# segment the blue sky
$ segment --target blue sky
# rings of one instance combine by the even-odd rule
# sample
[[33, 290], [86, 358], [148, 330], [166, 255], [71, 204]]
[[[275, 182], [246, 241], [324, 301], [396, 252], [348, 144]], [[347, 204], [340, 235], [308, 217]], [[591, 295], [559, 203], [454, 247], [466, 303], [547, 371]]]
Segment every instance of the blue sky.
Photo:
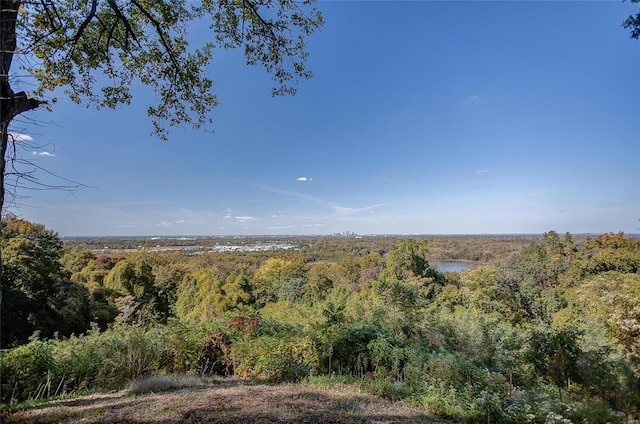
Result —
[[13, 126], [29, 135], [36, 146], [28, 159], [55, 173], [90, 187], [73, 193], [54, 191], [19, 192], [26, 196], [11, 212], [65, 235], [170, 235], [323, 234], [346, 231], [368, 234], [464, 234], [568, 232], [640, 232], [640, 42], [631, 40], [619, 23], [638, 6], [618, 1], [524, 2], [320, 1], [326, 24], [309, 41], [311, 80], [299, 83], [297, 96], [271, 98], [272, 79], [260, 68], [246, 66], [240, 51], [217, 51], [211, 70], [220, 104], [213, 112], [213, 132], [172, 129], [168, 143], [148, 136], [152, 129], [145, 111], [152, 94], [136, 87], [133, 105], [114, 111], [91, 111], [61, 99], [51, 112], [35, 111], [28, 117], [48, 124], [35, 126], [23, 121]]

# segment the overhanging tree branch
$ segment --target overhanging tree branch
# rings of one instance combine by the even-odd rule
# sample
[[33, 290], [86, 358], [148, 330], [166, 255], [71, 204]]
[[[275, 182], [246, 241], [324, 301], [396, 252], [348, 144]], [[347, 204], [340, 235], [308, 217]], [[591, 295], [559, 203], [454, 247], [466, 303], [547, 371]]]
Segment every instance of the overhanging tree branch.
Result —
[[159, 22], [151, 15], [147, 9], [143, 7], [135, 0], [131, 0], [131, 3], [137, 7], [147, 18], [154, 27], [163, 47], [164, 47], [166, 53], [168, 54], [171, 61], [176, 68], [177, 71], [179, 72], [181, 65], [179, 61], [173, 53], [173, 48], [167, 40], [165, 36], [164, 31], [161, 26]]
[[[622, 23], [623, 28], [630, 30], [630, 38], [636, 39], [640, 39], [640, 11], [635, 15], [629, 15]], [[629, 0], [633, 3], [640, 3], [640, 0]]]
[[107, 0], [110, 7], [114, 12], [116, 16], [116, 22], [122, 22], [125, 27], [126, 31], [125, 36], [125, 47], [124, 45], [125, 50], [128, 50], [129, 37], [139, 44], [138, 40], [135, 33], [130, 25], [129, 21], [122, 13], [122, 12], [114, 0]]
[[[7, 147], [16, 140], [9, 140], [9, 126], [17, 116], [43, 105], [46, 94], [62, 87], [72, 100], [93, 108], [112, 107], [129, 103], [131, 99], [130, 86], [137, 81], [155, 90], [157, 101], [148, 108], [155, 134], [162, 139], [167, 139], [167, 127], [189, 124], [197, 128], [212, 120], [209, 115], [218, 102], [216, 95], [210, 91], [214, 82], [208, 75], [214, 47], [231, 48], [242, 47], [248, 64], [261, 64], [279, 86], [273, 89], [276, 94], [295, 93], [291, 81], [310, 77], [303, 64], [307, 56], [304, 40], [322, 25], [322, 16], [312, 5], [313, 0], [300, 4], [287, 0], [242, 1], [202, 0], [197, 4], [180, 0], [128, 0], [127, 4], [113, 0], [85, 0], [83, 9], [75, 1], [29, 0], [0, 0], [0, 128], [1, 154], [0, 209], [4, 204]], [[14, 54], [28, 54], [29, 65], [25, 67], [36, 82], [36, 89], [31, 93], [21, 90], [15, 94], [9, 78]], [[201, 45], [189, 45], [189, 28], [192, 22], [211, 18], [212, 37]], [[13, 175], [16, 162], [12, 162], [9, 174]], [[29, 172], [27, 182], [36, 174]], [[309, 13], [301, 13], [301, 6]]]
[[71, 41], [73, 43], [74, 47], [82, 37], [85, 30], [92, 20], [96, 17], [97, 7], [97, 0], [91, 0], [91, 8], [89, 12], [78, 28], [76, 32]]

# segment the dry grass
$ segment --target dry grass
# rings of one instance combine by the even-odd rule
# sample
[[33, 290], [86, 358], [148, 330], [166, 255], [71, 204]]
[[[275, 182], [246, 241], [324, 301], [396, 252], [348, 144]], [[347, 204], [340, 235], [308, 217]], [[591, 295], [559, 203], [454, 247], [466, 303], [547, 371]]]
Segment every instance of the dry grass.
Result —
[[363, 393], [354, 386], [340, 385], [324, 388], [306, 384], [268, 385], [253, 385], [235, 381], [225, 381], [198, 387], [192, 387], [171, 392], [155, 393], [133, 396], [129, 391], [89, 396], [71, 400], [52, 402], [36, 409], [20, 412], [3, 418], [2, 423], [153, 423], [158, 424], [181, 423], [277, 423], [283, 424], [310, 423], [440, 423], [447, 422], [400, 403], [395, 403]]
[[197, 387], [205, 385], [205, 381], [200, 377], [193, 375], [179, 375], [175, 376], [171, 375], [161, 375], [157, 376], [151, 376], [131, 381], [128, 385], [126, 390], [132, 394], [156, 393], [174, 390]]

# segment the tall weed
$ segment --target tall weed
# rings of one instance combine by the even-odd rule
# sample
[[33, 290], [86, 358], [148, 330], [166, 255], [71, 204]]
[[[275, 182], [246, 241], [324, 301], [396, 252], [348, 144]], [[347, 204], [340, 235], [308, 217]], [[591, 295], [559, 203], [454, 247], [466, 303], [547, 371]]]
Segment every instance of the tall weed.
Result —
[[436, 414], [449, 417], [461, 417], [465, 415], [465, 408], [462, 403], [458, 392], [455, 388], [447, 385], [442, 381], [435, 381], [431, 384], [427, 384], [413, 397], [412, 401], [418, 404], [427, 410]]

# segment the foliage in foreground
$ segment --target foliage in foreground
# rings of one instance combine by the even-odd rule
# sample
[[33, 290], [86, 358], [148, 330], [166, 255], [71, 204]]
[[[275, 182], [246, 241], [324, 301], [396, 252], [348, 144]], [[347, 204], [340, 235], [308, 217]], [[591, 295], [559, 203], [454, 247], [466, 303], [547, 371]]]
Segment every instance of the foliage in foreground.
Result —
[[468, 422], [516, 423], [583, 422], [625, 422], [640, 411], [640, 250], [638, 242], [620, 235], [603, 235], [576, 245], [568, 234], [563, 238], [552, 232], [508, 259], [457, 274], [442, 275], [428, 264], [426, 244], [412, 240], [397, 242], [384, 257], [371, 252], [358, 256], [347, 255], [337, 263], [310, 264], [297, 256], [248, 257], [246, 263], [226, 263], [205, 255], [181, 263], [181, 258], [133, 254], [111, 260], [76, 254], [66, 256], [65, 269], [83, 279], [89, 291], [112, 290], [120, 315], [105, 329], [96, 324], [85, 334], [63, 338], [32, 338], [28, 343], [1, 352], [2, 402], [6, 405], [21, 401], [92, 390], [124, 388], [130, 381], [145, 382], [150, 389], [173, 385], [170, 375], [211, 376], [234, 376], [253, 381], [273, 383], [297, 381], [346, 381], [391, 399], [403, 399], [435, 413]]
[[[567, 419], [575, 422], [624, 422], [627, 413], [614, 411], [611, 405], [578, 385], [568, 389], [549, 384], [524, 362], [517, 364], [519, 379], [532, 378], [535, 383], [519, 386], [510, 383], [498, 364], [492, 370], [482, 366], [473, 358], [464, 358], [445, 349], [435, 350], [426, 346], [396, 339], [383, 329], [348, 327], [306, 331], [281, 325], [256, 322], [243, 316], [231, 318], [225, 325], [221, 322], [200, 326], [188, 325], [175, 321], [165, 325], [146, 328], [126, 325], [61, 341], [32, 340], [29, 344], [3, 353], [1, 375], [13, 377], [3, 379], [2, 394], [4, 403], [99, 389], [117, 389], [136, 384], [140, 392], [165, 390], [163, 376], [175, 374], [197, 376], [225, 375], [232, 374], [254, 381], [279, 382], [307, 380], [312, 382], [341, 381], [356, 383], [363, 389], [391, 399], [404, 399], [433, 413], [471, 422], [552, 422]], [[633, 389], [627, 385], [615, 388], [615, 394], [633, 403]], [[174, 388], [174, 380], [166, 379]], [[346, 346], [355, 348], [351, 354]], [[619, 376], [615, 383], [623, 383]]]

